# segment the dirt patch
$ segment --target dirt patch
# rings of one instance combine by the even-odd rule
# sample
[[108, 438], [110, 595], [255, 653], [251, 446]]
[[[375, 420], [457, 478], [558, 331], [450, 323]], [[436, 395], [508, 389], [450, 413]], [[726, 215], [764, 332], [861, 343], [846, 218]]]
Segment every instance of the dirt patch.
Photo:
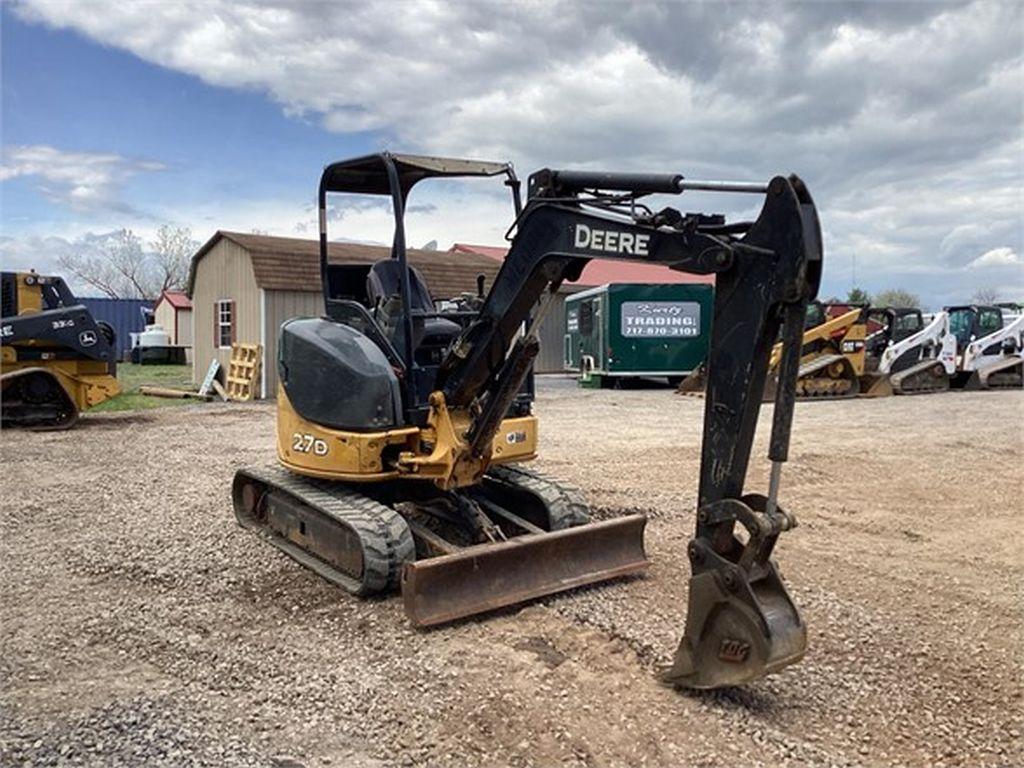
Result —
[[[531, 606], [422, 633], [409, 628], [396, 598], [365, 601], [350, 598], [237, 527], [230, 509], [230, 479], [237, 468], [274, 460], [273, 411], [268, 405], [219, 405], [87, 418], [68, 433], [3, 433], [0, 534], [0, 642], [0, 763], [302, 766], [465, 765], [897, 765], [1012, 765], [1024, 763], [1021, 672], [1024, 566], [1019, 537], [1024, 489], [1021, 392], [984, 392], [799, 405], [781, 502], [802, 524], [778, 543], [777, 560], [810, 629], [810, 648], [804, 663], [748, 687], [700, 695], [683, 695], [659, 684], [655, 672], [670, 660], [685, 620], [688, 539], [693, 529], [703, 402], [664, 390], [578, 390], [541, 384], [538, 400], [543, 454], [538, 467], [584, 488], [601, 518], [639, 509], [650, 517], [646, 544], [653, 563], [647, 576], [551, 597]], [[766, 407], [748, 479], [750, 491], [767, 486], [766, 436], [771, 409]]]

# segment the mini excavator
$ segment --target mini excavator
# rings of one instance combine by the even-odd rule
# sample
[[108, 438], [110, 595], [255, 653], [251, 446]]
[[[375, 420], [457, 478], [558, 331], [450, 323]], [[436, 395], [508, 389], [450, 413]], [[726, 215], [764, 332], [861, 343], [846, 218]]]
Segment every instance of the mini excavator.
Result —
[[121, 392], [116, 377], [115, 333], [109, 323], [95, 321], [88, 309], [77, 300], [61, 277], [39, 275], [34, 272], [3, 272], [0, 276], [2, 291], [2, 318], [0, 322], [0, 376], [3, 425], [42, 430], [68, 429], [75, 424], [81, 411], [99, 404]]
[[[239, 470], [233, 484], [233, 505], [239, 522], [320, 575], [357, 596], [400, 587], [407, 615], [415, 626], [431, 626], [572, 588], [640, 572], [648, 565], [643, 547], [643, 515], [591, 522], [581, 493], [523, 465], [537, 452], [537, 421], [532, 412], [532, 364], [538, 352], [538, 327], [562, 282], [576, 280], [590, 259], [605, 258], [660, 264], [717, 278], [702, 448], [696, 534], [687, 547], [692, 571], [684, 636], [663, 679], [679, 687], [712, 688], [748, 682], [800, 660], [806, 650], [807, 630], [770, 557], [779, 536], [796, 525], [778, 501], [781, 467], [787, 456], [806, 305], [816, 293], [823, 265], [817, 208], [800, 178], [778, 176], [765, 183], [689, 180], [678, 174], [541, 170], [529, 176], [525, 206], [511, 164], [384, 153], [334, 163], [324, 170], [319, 187], [320, 267], [326, 313], [320, 318], [292, 318], [280, 327], [276, 467]], [[511, 191], [514, 219], [509, 253], [489, 290], [438, 310], [418, 271], [407, 264], [403, 213], [412, 187], [425, 179], [498, 176]], [[389, 200], [395, 217], [391, 258], [370, 265], [332, 264], [329, 256], [327, 199], [333, 193], [376, 195]], [[764, 203], [756, 220], [727, 223], [723, 217], [648, 208], [643, 198], [692, 190], [763, 195]], [[772, 347], [782, 328], [782, 350], [769, 453], [772, 464], [767, 495], [743, 492]]]

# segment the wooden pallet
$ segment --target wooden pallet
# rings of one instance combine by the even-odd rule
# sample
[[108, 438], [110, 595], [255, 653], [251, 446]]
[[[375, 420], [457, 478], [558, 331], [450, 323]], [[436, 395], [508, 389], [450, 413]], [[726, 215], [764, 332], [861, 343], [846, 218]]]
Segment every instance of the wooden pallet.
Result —
[[227, 379], [227, 394], [229, 399], [237, 401], [252, 401], [258, 392], [261, 373], [262, 345], [257, 344], [233, 343]]

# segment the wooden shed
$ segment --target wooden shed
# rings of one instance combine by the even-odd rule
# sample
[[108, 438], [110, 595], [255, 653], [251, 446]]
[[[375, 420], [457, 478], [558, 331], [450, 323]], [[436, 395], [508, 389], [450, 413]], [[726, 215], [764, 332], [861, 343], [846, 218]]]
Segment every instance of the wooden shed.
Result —
[[[318, 241], [219, 231], [193, 255], [187, 291], [193, 307], [193, 378], [200, 383], [214, 357], [227, 369], [232, 342], [261, 344], [264, 350], [260, 397], [274, 397], [277, 389], [277, 339], [279, 326], [290, 317], [323, 315], [324, 307], [320, 283]], [[408, 262], [422, 273], [434, 299], [447, 299], [476, 290], [477, 276], [483, 274], [488, 287], [499, 272], [500, 262], [481, 254], [409, 249]], [[390, 248], [353, 243], [330, 243], [329, 252], [330, 263], [371, 264], [390, 257]]]
[[182, 291], [164, 290], [154, 307], [154, 318], [156, 323], [161, 325], [171, 336], [171, 344], [179, 346], [191, 347], [193, 338], [192, 311], [192, 304], [186, 293]]

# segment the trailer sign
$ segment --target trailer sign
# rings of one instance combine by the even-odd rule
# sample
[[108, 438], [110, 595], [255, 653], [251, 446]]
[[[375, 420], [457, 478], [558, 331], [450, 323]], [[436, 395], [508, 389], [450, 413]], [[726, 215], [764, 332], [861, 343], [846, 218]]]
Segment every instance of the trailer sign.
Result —
[[625, 337], [654, 338], [660, 337], [671, 338], [687, 338], [698, 337], [701, 331], [700, 314], [700, 304], [696, 302], [658, 301], [626, 301], [621, 304], [621, 335]]

